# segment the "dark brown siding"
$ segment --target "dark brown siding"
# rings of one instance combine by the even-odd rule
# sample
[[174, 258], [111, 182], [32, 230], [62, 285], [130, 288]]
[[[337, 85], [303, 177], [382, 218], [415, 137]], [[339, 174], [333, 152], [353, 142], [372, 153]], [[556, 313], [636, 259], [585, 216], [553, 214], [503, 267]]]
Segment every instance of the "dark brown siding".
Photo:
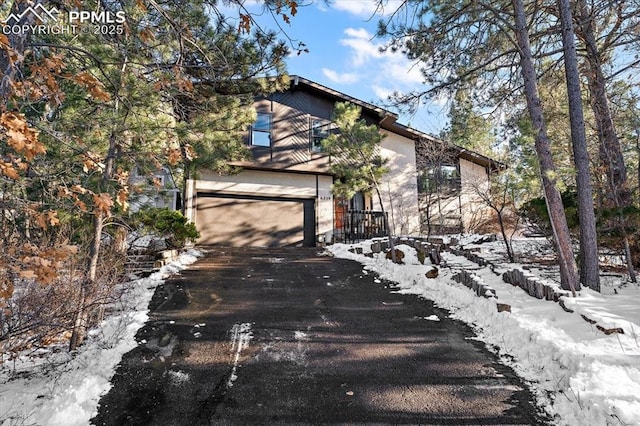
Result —
[[[254, 166], [278, 168], [287, 168], [292, 166], [305, 167], [309, 170], [324, 172], [328, 171], [329, 157], [320, 153], [312, 152], [310, 148], [310, 126], [313, 119], [331, 120], [334, 104], [337, 100], [330, 97], [322, 96], [318, 93], [297, 88], [298, 89], [272, 94], [269, 98], [257, 100], [254, 106], [258, 112], [272, 112], [272, 142], [271, 147], [251, 147]], [[365, 112], [363, 118], [369, 123], [377, 123], [377, 118]]]

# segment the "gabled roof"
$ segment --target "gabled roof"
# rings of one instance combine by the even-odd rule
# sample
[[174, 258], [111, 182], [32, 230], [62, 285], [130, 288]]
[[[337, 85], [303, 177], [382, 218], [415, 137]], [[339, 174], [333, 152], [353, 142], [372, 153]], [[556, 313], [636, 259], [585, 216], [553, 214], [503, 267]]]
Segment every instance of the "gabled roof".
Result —
[[458, 151], [458, 155], [462, 158], [475, 163], [494, 170], [505, 169], [505, 165], [479, 153], [447, 142], [431, 135], [397, 122], [398, 116], [396, 113], [390, 111], [368, 102], [366, 102], [297, 75], [291, 75], [291, 89], [294, 90], [298, 87], [304, 87], [311, 92], [316, 92], [335, 101], [345, 101], [359, 106], [370, 115], [379, 117], [378, 124], [381, 128], [413, 140], [425, 140], [437, 143], [450, 145], [454, 150]]
[[291, 75], [291, 87], [294, 91], [296, 87], [303, 86], [308, 90], [312, 92], [318, 92], [322, 94], [326, 97], [332, 98], [335, 101], [346, 101], [359, 106], [371, 115], [377, 115], [380, 119], [381, 122], [386, 121], [394, 121], [399, 117], [394, 113], [372, 104], [353, 97], [297, 75]]

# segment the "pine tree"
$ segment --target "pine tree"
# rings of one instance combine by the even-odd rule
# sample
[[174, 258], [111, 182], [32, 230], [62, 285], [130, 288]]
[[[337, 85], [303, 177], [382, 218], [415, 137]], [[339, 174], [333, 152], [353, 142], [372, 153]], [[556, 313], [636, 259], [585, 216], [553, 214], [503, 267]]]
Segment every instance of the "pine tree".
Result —
[[[123, 11], [126, 18], [120, 31], [106, 34], [83, 30], [77, 34], [46, 34], [0, 37], [0, 65], [4, 73], [2, 83], [2, 144], [10, 149], [0, 157], [0, 171], [6, 184], [2, 195], [12, 204], [3, 206], [4, 210], [18, 212], [30, 223], [23, 232], [12, 223], [2, 222], [7, 249], [3, 258], [17, 277], [35, 278], [44, 283], [56, 278], [56, 269], [32, 268], [19, 260], [25, 256], [45, 255], [62, 258], [58, 251], [39, 249], [43, 237], [52, 236], [53, 247], [67, 247], [70, 242], [83, 249], [78, 255], [83, 262], [75, 324], [70, 348], [74, 349], [81, 342], [91, 307], [98, 302], [95, 298], [104, 235], [126, 221], [130, 189], [128, 173], [137, 164], [155, 167], [180, 162], [180, 147], [189, 152], [190, 160], [200, 159], [203, 165], [214, 166], [242, 154], [239, 132], [252, 118], [250, 104], [256, 94], [268, 92], [283, 78], [267, 79], [270, 74], [283, 75], [283, 60], [289, 49], [271, 32], [253, 28], [251, 22], [239, 28], [227, 22], [217, 9], [213, 14], [220, 17], [216, 23], [210, 21], [213, 4], [206, 1], [144, 2], [124, 0], [82, 2], [55, 2], [56, 7], [110, 12]], [[277, 16], [295, 15], [295, 2], [288, 2], [286, 7], [281, 5]], [[59, 235], [55, 242], [54, 226], [71, 227], [70, 235]], [[185, 122], [179, 114], [177, 105], [188, 105], [191, 109]], [[18, 12], [28, 3], [16, 0], [12, 7]], [[19, 240], [25, 242], [19, 251], [11, 248]], [[60, 266], [60, 261], [40, 263]], [[238, 12], [247, 20], [251, 16]], [[265, 7], [276, 7], [265, 1]]]
[[339, 102], [334, 105], [333, 121], [338, 131], [325, 139], [322, 144], [323, 150], [331, 156], [331, 170], [334, 175], [334, 183], [331, 189], [334, 195], [348, 199], [352, 198], [357, 192], [369, 193], [375, 192], [383, 215], [384, 225], [389, 237], [392, 259], [396, 261], [393, 243], [393, 234], [390, 227], [380, 188], [380, 182], [384, 174], [388, 172], [385, 159], [380, 156], [380, 143], [385, 137], [375, 124], [368, 124], [361, 117], [361, 107], [347, 102]]

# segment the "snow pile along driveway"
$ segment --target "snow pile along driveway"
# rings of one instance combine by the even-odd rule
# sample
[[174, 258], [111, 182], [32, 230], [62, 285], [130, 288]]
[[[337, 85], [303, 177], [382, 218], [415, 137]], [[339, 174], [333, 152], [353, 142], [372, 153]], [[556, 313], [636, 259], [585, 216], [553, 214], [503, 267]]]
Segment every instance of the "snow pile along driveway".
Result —
[[[370, 240], [357, 245], [364, 249], [362, 255], [348, 251], [356, 245], [335, 244], [328, 249], [337, 257], [357, 260], [364, 265], [363, 274], [373, 270], [383, 278], [398, 283], [397, 291], [421, 296], [434, 301], [440, 307], [450, 310], [450, 316], [470, 324], [482, 340], [522, 377], [528, 381], [539, 402], [558, 425], [640, 425], [640, 292], [637, 285], [620, 287], [614, 292], [600, 294], [587, 289], [581, 290], [576, 298], [569, 298], [565, 302], [574, 312], [565, 312], [557, 303], [536, 299], [527, 295], [519, 288], [503, 282], [501, 277], [488, 268], [482, 268], [462, 257], [443, 252], [443, 259], [451, 268], [442, 268], [436, 279], [427, 279], [424, 273], [432, 268], [427, 259], [424, 266], [418, 261], [415, 248], [405, 245], [398, 246], [405, 254], [405, 265], [397, 265], [386, 259], [384, 253], [370, 254]], [[498, 299], [477, 297], [473, 291], [451, 279], [452, 275], [464, 269], [471, 270], [496, 292]], [[625, 333], [606, 335], [581, 317], [584, 312], [610, 326], [624, 327]], [[511, 312], [497, 312], [496, 302], [511, 304]]]
[[0, 425], [59, 425], [63, 426], [88, 425], [91, 419], [97, 412], [99, 398], [110, 389], [110, 380], [123, 354], [134, 348], [137, 344], [134, 337], [138, 329], [142, 327], [148, 318], [148, 306], [156, 287], [161, 284], [166, 276], [177, 273], [196, 260], [200, 253], [194, 250], [190, 250], [149, 277], [124, 284], [126, 288], [117, 305], [110, 308], [111, 313], [97, 329], [91, 330], [89, 337], [73, 357], [60, 347], [54, 354], [53, 350], [19, 358], [15, 364], [1, 366], [0, 375]]

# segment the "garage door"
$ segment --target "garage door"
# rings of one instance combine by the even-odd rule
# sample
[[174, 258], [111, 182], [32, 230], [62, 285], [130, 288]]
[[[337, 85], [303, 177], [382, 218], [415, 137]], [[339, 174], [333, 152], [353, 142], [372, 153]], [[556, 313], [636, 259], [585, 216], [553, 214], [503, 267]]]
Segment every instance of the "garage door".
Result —
[[255, 246], [274, 247], [301, 244], [305, 246], [315, 246], [315, 217], [314, 200], [252, 196], [227, 195], [198, 193], [197, 200], [196, 226], [201, 235], [198, 244], [205, 244], [235, 246]]

